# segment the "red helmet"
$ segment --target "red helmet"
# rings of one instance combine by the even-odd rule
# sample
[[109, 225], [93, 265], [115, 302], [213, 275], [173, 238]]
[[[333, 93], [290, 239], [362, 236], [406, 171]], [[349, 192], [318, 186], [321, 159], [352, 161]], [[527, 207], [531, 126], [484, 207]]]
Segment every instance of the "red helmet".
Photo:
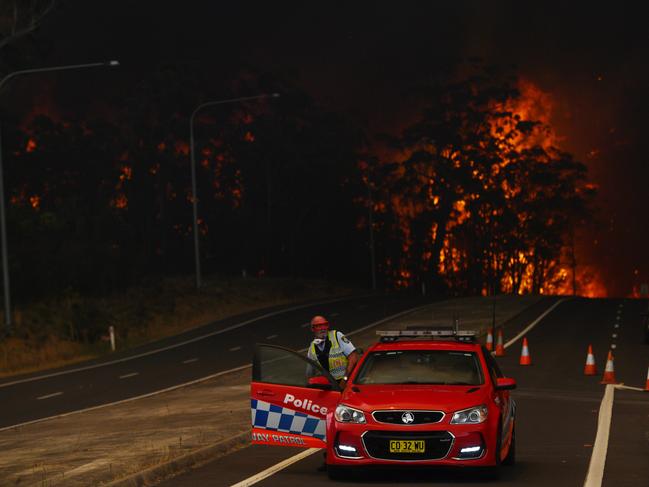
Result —
[[313, 317], [310, 324], [312, 328], [318, 327], [329, 326], [329, 323], [325, 317], [318, 315], [314, 317]]

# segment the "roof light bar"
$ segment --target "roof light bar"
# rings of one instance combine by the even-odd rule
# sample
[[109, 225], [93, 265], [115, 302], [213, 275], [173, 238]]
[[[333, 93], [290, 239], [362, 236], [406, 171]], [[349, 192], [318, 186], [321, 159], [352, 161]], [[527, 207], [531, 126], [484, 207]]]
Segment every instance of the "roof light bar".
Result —
[[418, 330], [377, 330], [376, 334], [381, 337], [381, 341], [394, 341], [403, 338], [424, 338], [428, 337], [434, 339], [455, 339], [459, 341], [474, 341], [477, 334], [477, 332], [472, 330], [459, 330], [457, 331], [449, 329], [420, 329]]
[[457, 331], [451, 330], [441, 330], [430, 329], [426, 330], [377, 330], [376, 333], [380, 336], [414, 336], [476, 336], [476, 332], [472, 330], [461, 330]]

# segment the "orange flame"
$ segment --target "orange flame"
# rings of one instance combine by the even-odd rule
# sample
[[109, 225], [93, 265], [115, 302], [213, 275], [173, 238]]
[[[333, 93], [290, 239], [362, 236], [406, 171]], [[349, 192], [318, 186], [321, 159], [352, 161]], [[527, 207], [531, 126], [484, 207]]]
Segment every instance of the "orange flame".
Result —
[[37, 143], [36, 142], [33, 138], [29, 138], [26, 145], [26, 149], [24, 150], [29, 153], [34, 152], [37, 147]]
[[111, 202], [111, 206], [117, 209], [127, 209], [128, 207], [128, 198], [122, 192], [114, 197]]

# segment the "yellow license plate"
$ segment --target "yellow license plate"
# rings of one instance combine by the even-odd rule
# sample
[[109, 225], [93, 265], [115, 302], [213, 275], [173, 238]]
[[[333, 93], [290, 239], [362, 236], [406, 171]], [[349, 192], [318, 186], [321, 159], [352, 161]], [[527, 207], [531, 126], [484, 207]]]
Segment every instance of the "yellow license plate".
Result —
[[421, 440], [390, 440], [389, 449], [390, 453], [425, 453], [425, 441]]

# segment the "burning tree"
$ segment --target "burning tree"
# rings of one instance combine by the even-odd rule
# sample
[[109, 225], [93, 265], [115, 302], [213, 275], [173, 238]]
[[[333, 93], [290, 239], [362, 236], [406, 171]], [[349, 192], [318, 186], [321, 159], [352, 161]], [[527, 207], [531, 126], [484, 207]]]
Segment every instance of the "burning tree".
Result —
[[499, 292], [552, 292], [560, 281], [559, 258], [571, 232], [587, 215], [592, 188], [586, 184], [586, 167], [555, 147], [551, 129], [546, 123], [530, 118], [518, 81], [483, 72], [459, 81], [438, 83], [423, 92], [425, 108], [419, 119], [389, 141], [398, 154], [393, 160], [368, 166], [366, 175], [370, 180], [383, 182], [375, 201], [375, 209], [379, 214], [378, 228], [382, 235], [385, 272], [398, 287], [424, 283], [438, 289], [450, 287], [476, 293]]

